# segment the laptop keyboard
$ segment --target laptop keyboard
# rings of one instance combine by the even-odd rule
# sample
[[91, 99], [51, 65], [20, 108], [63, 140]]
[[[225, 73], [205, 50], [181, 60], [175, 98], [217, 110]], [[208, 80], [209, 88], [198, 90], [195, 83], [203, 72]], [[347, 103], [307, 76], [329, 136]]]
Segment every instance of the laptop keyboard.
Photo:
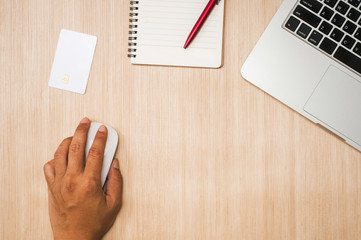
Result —
[[318, 49], [330, 57], [338, 61], [361, 75], [361, 0], [299, 0], [292, 13], [285, 22], [284, 27], [304, 41]]

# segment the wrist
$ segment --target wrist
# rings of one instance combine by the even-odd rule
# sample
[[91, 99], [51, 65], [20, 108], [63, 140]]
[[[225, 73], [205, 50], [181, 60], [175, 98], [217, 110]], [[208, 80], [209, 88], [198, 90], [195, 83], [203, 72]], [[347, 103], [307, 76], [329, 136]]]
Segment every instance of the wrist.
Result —
[[89, 233], [85, 233], [71, 232], [67, 232], [63, 233], [60, 233], [54, 234], [54, 240], [101, 240], [101, 237], [95, 236]]

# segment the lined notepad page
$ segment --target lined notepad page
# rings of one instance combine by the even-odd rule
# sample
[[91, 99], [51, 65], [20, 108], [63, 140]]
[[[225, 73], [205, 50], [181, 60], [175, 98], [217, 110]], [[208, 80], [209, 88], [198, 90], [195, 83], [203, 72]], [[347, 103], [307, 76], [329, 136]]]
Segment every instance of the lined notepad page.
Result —
[[138, 11], [137, 36], [136, 57], [132, 59], [132, 63], [137, 64], [169, 65], [176, 66], [208, 67], [213, 68], [217, 68], [221, 66], [222, 62], [223, 18], [224, 18], [224, 0], [222, 0], [216, 5], [205, 23], [195, 39], [187, 49], [182, 48], [190, 32], [207, 4], [210, 0], [139, 0]]

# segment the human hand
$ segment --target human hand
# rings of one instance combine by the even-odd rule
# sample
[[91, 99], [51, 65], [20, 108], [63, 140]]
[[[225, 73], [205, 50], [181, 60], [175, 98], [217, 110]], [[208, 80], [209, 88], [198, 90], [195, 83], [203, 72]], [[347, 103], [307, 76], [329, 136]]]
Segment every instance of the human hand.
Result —
[[118, 160], [114, 159], [110, 168], [108, 176], [107, 188], [106, 192], [102, 189], [101, 182], [101, 173], [105, 146], [107, 138], [107, 130], [105, 126], [101, 126], [97, 133], [89, 153], [86, 165], [84, 160], [85, 156], [85, 148], [90, 122], [89, 118], [84, 118], [78, 126], [73, 137], [67, 138], [62, 142], [54, 155], [54, 159], [48, 162], [44, 166], [44, 172], [48, 187], [49, 213], [54, 239], [82, 239], [86, 240], [91, 239], [101, 239], [112, 226], [121, 207], [121, 202], [122, 180]]

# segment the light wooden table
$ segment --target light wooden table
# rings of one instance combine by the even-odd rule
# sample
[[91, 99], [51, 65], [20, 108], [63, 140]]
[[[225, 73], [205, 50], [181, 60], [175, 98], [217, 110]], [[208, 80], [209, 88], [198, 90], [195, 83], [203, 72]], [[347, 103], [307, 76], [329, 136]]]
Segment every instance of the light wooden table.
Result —
[[[71, 135], [79, 120], [84, 116], [112, 125], [121, 136], [117, 155], [120, 159], [124, 182], [123, 207], [114, 226], [104, 239], [261, 239], [361, 239], [361, 153], [350, 147], [241, 78], [240, 73], [241, 66], [281, 3], [281, 0], [227, 0], [225, 14], [224, 65], [221, 69], [133, 66], [127, 57], [128, 0], [55, 0], [0, 0], [0, 187], [0, 239], [51, 239], [52, 234], [48, 217], [46, 184], [43, 175], [42, 165], [50, 159], [61, 140]], [[61, 27], [98, 36], [98, 42], [86, 95], [80, 95], [49, 88], [47, 84]]]

